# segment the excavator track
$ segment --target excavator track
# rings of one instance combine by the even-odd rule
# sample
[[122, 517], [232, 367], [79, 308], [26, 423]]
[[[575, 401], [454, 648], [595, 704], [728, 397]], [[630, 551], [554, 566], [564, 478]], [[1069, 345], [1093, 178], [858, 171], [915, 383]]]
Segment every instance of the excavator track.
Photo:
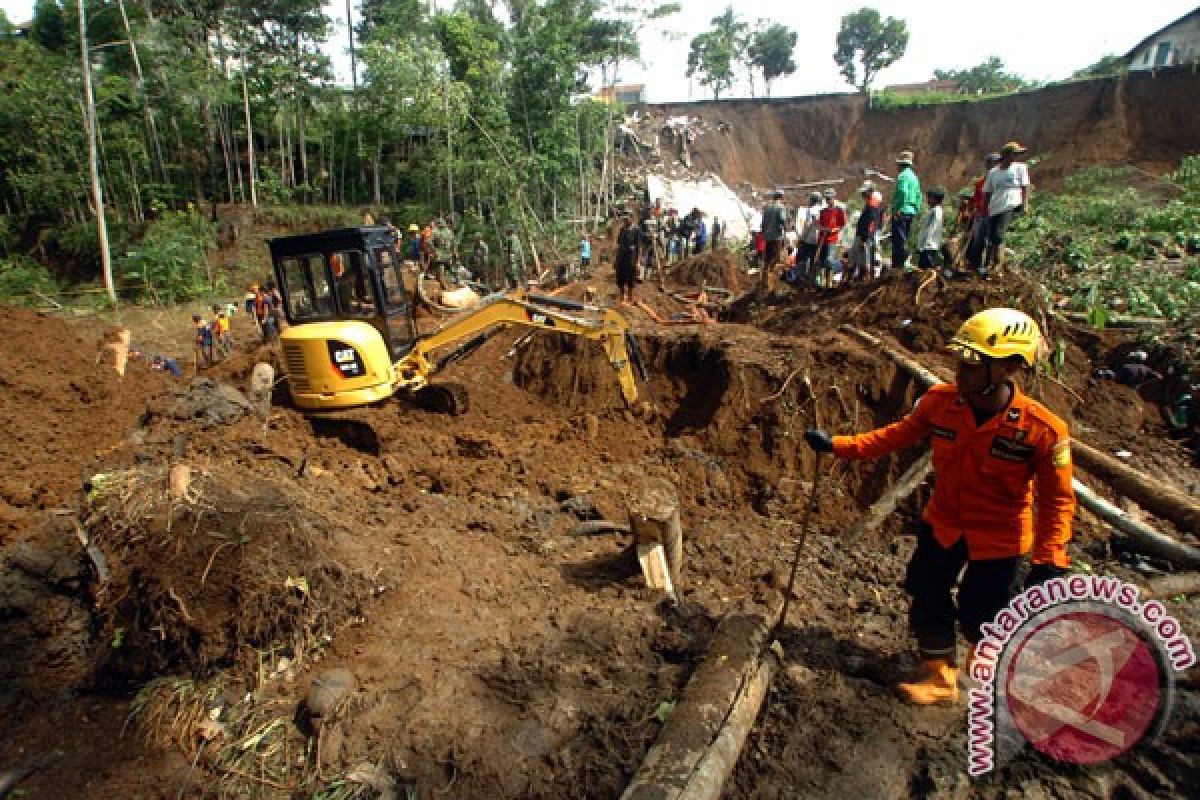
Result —
[[466, 413], [469, 407], [469, 400], [466, 388], [461, 384], [449, 382], [441, 382], [425, 386], [410, 395], [413, 403], [418, 407], [429, 411], [456, 416]]

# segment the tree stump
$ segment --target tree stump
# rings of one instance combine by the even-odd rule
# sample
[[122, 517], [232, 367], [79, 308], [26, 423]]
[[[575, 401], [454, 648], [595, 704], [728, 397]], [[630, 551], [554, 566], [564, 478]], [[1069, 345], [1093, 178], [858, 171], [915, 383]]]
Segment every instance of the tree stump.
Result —
[[[673, 486], [665, 480], [653, 480], [635, 489], [628, 505], [630, 527], [647, 582], [654, 588], [664, 589], [674, 596], [680, 587], [683, 556], [683, 539], [678, 496]], [[665, 561], [666, 574], [658, 576], [655, 561]]]

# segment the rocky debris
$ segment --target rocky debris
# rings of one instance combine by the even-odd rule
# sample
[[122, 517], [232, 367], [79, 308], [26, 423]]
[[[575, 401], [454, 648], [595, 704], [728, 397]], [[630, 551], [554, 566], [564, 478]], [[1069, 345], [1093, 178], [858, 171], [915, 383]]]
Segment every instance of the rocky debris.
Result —
[[334, 668], [323, 671], [314, 677], [304, 701], [304, 709], [312, 721], [317, 722], [334, 717], [342, 708], [356, 684], [355, 677], [350, 670], [343, 668]]
[[196, 378], [187, 389], [175, 393], [176, 401], [170, 408], [169, 414], [174, 419], [183, 421], [190, 420], [199, 421], [207, 425], [224, 425], [236, 422], [252, 410], [252, 404], [242, 392], [232, 386], [206, 378]]
[[0, 664], [0, 706], [9, 689], [27, 697], [43, 696], [46, 692], [69, 687], [87, 671], [94, 624], [85, 598], [85, 588], [90, 578], [89, 568], [70, 521], [64, 516], [45, 515], [36, 523], [30, 536], [0, 550], [0, 621], [0, 651], [5, 655]]

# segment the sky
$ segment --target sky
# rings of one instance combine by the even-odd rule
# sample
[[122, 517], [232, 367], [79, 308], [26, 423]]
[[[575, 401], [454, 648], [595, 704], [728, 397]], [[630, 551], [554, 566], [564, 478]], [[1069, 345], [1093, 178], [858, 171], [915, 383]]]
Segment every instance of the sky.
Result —
[[[904, 57], [880, 74], [876, 86], [930, 80], [935, 69], [969, 68], [994, 55], [1002, 59], [1008, 70], [1029, 79], [1044, 81], [1061, 79], [1111, 53], [1124, 54], [1146, 36], [1196, 8], [1198, 0], [1143, 0], [1135, 5], [1082, 0], [1005, 0], [1000, 4], [982, 3], [953, 4], [931, 0], [862, 0], [883, 15], [905, 19], [911, 37]], [[707, 99], [710, 93], [684, 75], [690, 39], [709, 28], [711, 19], [729, 5], [752, 26], [760, 20], [782, 23], [798, 33], [795, 75], [777, 80], [771, 91], [775, 97], [851, 91], [832, 59], [840, 18], [859, 3], [814, 3], [779, 0], [682, 0], [683, 11], [642, 32], [643, 65], [625, 64], [620, 75], [621, 82], [645, 84], [648, 102], [667, 102]], [[326, 3], [326, 12], [334, 21], [334, 39], [326, 46], [341, 80], [349, 83], [349, 60], [346, 50], [345, 1]], [[14, 23], [29, 18], [34, 0], [0, 0], [0, 7]], [[741, 76], [728, 97], [749, 96], [749, 85]], [[992, 9], [1002, 9], [1003, 17], [993, 24], [984, 22], [984, 14]], [[434, 0], [439, 7], [452, 6], [452, 0]], [[632, 0], [649, 6], [648, 0]]]

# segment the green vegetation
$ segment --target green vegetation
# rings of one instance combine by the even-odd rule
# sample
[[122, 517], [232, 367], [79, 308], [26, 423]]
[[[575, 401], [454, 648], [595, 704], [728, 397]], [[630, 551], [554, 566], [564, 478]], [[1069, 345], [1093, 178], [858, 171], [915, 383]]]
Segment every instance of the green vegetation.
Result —
[[[1200, 156], [1189, 156], [1168, 181], [1154, 182], [1131, 168], [1089, 168], [1067, 179], [1060, 194], [1034, 196], [1032, 211], [1017, 220], [1009, 241], [1024, 267], [1052, 290], [1066, 296], [1072, 309], [1086, 313], [1093, 324], [1102, 328], [1114, 313], [1179, 319], [1200, 313], [1200, 171]], [[1150, 184], [1149, 188], [1138, 188], [1132, 184]]]
[[909, 35], [906, 24], [903, 20], [890, 17], [883, 19], [877, 10], [865, 7], [842, 17], [840, 30], [837, 36], [837, 48], [833, 57], [845, 79], [865, 95], [869, 94], [871, 85], [879, 72], [901, 58], [906, 51]]
[[175, 212], [168, 211], [150, 225], [140, 244], [117, 260], [117, 270], [122, 279], [134, 287], [134, 299], [148, 299], [156, 303], [172, 303], [189, 300], [206, 295], [210, 291], [221, 291], [220, 279], [213, 275], [208, 260], [209, 251], [215, 248], [216, 241], [212, 223], [192, 207], [185, 211]]
[[719, 99], [721, 93], [729, 89], [734, 83], [734, 63], [744, 59], [746, 24], [729, 5], [724, 12], [711, 20], [712, 30], [699, 34], [691, 40], [686, 77], [698, 76], [699, 82], [712, 90], [714, 99]]
[[648, 9], [604, 0], [538, 0], [509, 4], [504, 20], [493, 2], [462, 0], [451, 11], [414, 0], [363, 0], [354, 38], [355, 75], [350, 86], [336, 85], [322, 45], [335, 32], [320, 0], [233, 0], [221, 3], [138, 4], [119, 0], [84, 0], [87, 42], [81, 43], [77, 0], [38, 0], [28, 38], [0, 35], [0, 175], [0, 246], [10, 284], [28, 265], [13, 260], [12, 245], [50, 227], [37, 259], [55, 265], [57, 279], [88, 285], [100, 274], [100, 247], [89, 168], [82, 44], [94, 85], [99, 176], [116, 278], [127, 286], [144, 281], [150, 299], [184, 298], [215, 282], [203, 231], [187, 208], [211, 219], [216, 204], [244, 204], [307, 222], [319, 214], [285, 211], [288, 207], [345, 206], [357, 217], [368, 207], [379, 217], [391, 208], [415, 221], [452, 208], [474, 228], [490, 231], [510, 222], [537, 238], [548, 218], [602, 220], [619, 195], [610, 143], [615, 114], [611, 104], [581, 101], [596, 70], [607, 84], [639, 53], [635, 28], [679, 9], [671, 2]]
[[934, 70], [935, 79], [954, 81], [962, 92], [969, 94], [998, 94], [1009, 93], [1032, 87], [1033, 83], [1018, 75], [1006, 72], [1004, 63], [998, 56], [992, 56], [980, 64], [968, 69], [956, 70]]

